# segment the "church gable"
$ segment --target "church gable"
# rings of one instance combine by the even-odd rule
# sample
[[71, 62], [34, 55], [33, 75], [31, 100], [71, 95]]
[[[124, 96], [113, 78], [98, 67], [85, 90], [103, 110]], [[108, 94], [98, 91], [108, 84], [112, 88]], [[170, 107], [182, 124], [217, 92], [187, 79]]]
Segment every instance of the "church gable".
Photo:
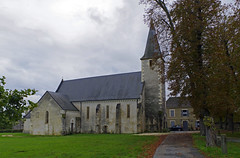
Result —
[[31, 134], [38, 135], [60, 135], [62, 132], [62, 117], [61, 113], [62, 109], [58, 104], [53, 98], [50, 94], [49, 92], [46, 92], [40, 100], [39, 99], [38, 105], [31, 113], [31, 118], [30, 118], [32, 125], [32, 129], [30, 132]]

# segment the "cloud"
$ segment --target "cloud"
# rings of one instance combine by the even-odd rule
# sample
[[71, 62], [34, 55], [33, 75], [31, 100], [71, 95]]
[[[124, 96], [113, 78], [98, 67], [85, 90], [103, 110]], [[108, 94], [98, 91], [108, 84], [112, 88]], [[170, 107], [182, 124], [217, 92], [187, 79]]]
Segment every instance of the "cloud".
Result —
[[10, 1], [1, 1], [0, 6], [1, 10], [0, 15], [0, 76], [7, 76], [7, 87], [11, 89], [16, 89], [34, 88], [39, 90], [38, 94], [32, 98], [36, 101], [46, 90], [55, 91], [62, 78], [65, 79], [70, 79], [109, 74], [113, 74], [125, 72], [140, 71], [140, 58], [143, 54], [147, 35], [147, 27], [143, 23], [143, 9], [136, 1], [120, 0], [115, 1], [109, 0], [104, 0], [100, 1], [96, 0], [83, 1], [75, 0], [44, 0], [40, 1], [36, 0], [14, 0]]

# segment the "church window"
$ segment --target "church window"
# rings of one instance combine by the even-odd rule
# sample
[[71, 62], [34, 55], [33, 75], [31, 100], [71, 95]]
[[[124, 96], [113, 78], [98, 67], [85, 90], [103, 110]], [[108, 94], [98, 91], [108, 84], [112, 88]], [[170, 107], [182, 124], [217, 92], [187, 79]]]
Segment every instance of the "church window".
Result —
[[152, 60], [149, 60], [149, 66], [152, 67]]
[[96, 114], [100, 112], [100, 104], [98, 104], [96, 108]]
[[80, 117], [76, 117], [76, 127], [78, 127], [79, 129], [81, 121]]
[[87, 107], [87, 119], [89, 119], [89, 107]]
[[127, 104], [127, 118], [130, 118], [130, 106], [131, 105]]
[[109, 106], [107, 104], [106, 109], [106, 118], [109, 118]]
[[46, 111], [45, 118], [45, 124], [48, 124], [49, 122], [49, 113], [50, 112]]

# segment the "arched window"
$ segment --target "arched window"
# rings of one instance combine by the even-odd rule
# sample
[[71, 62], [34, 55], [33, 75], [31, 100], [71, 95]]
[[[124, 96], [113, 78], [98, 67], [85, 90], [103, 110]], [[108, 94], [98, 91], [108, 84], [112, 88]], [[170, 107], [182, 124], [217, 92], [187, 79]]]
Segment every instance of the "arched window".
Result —
[[45, 118], [45, 124], [48, 124], [49, 120], [49, 113], [50, 112], [46, 111]]

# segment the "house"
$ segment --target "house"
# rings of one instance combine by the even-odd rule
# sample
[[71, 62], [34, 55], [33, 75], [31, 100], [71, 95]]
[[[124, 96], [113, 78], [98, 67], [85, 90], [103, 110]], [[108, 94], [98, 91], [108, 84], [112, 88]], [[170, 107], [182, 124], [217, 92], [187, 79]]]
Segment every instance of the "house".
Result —
[[187, 100], [183, 100], [178, 97], [171, 97], [167, 100], [166, 105], [167, 124], [169, 128], [176, 126], [181, 126], [185, 131], [190, 130], [195, 130], [199, 129], [199, 121], [198, 121], [193, 113], [193, 109], [190, 104]]
[[62, 135], [72, 133], [138, 133], [146, 131], [157, 131], [163, 128], [165, 124], [164, 119], [165, 121], [164, 115], [159, 115], [159, 113], [165, 113], [165, 85], [161, 81], [161, 76], [155, 67], [153, 67], [152, 62], [153, 57], [161, 53], [154, 27], [152, 24], [149, 31], [145, 52], [141, 60], [141, 71], [137, 72], [110, 75], [68, 80], [62, 80], [56, 91], [54, 92], [47, 91], [38, 102], [38, 106], [29, 113], [24, 124], [24, 132], [36, 135]]

